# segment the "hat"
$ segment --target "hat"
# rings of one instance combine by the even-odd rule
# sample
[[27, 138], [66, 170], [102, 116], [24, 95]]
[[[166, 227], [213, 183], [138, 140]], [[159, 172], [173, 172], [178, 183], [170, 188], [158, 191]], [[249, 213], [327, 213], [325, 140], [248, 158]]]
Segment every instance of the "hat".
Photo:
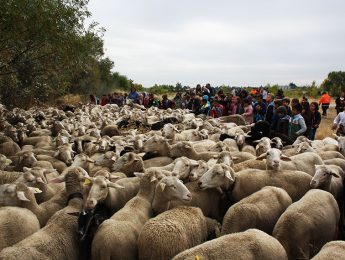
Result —
[[208, 100], [209, 96], [208, 98], [208, 95], [205, 95], [201, 98], [207, 100]]

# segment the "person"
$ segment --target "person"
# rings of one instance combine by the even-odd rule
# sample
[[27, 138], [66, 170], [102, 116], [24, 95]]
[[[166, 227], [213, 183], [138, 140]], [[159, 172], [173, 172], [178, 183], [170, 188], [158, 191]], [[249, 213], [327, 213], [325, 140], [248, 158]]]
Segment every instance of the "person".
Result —
[[195, 93], [193, 94], [198, 95], [202, 95], [202, 89], [200, 84], [197, 84], [195, 91]]
[[209, 82], [208, 84], [207, 82], [206, 87], [208, 89], [210, 96], [210, 97], [214, 97], [215, 95], [215, 91], [214, 87], [211, 86]]
[[107, 95], [102, 95], [101, 104], [101, 106], [103, 106], [107, 105], [109, 101]]
[[337, 97], [335, 101], [336, 105], [335, 110], [336, 108], [337, 114], [338, 114], [344, 110], [345, 104], [345, 92], [343, 91], [341, 91], [340, 95]]
[[189, 109], [188, 106], [191, 100], [191, 98], [189, 94], [184, 94], [186, 95], [183, 95], [181, 104], [181, 108], [184, 109]]
[[262, 96], [263, 100], [267, 100], [267, 97], [268, 93], [266, 89], [264, 88], [262, 88]]
[[215, 96], [212, 107], [210, 112], [210, 116], [216, 118], [221, 117], [223, 114], [224, 107], [219, 102], [219, 97], [217, 96]]
[[188, 109], [192, 110], [193, 113], [198, 114], [199, 114], [201, 106], [201, 102], [200, 97], [199, 95], [193, 95], [193, 98], [191, 99], [190, 106], [189, 105]]
[[266, 105], [262, 98], [262, 95], [260, 94], [257, 95], [257, 100], [254, 105], [253, 107], [254, 111], [254, 122], [257, 122], [261, 120], [263, 121], [265, 117], [266, 111]]
[[[272, 118], [272, 121], [270, 125], [271, 129], [276, 129], [279, 118], [279, 117], [276, 111], [277, 111], [278, 107], [282, 106], [282, 100], [280, 99], [275, 99], [274, 102], [274, 110]], [[285, 106], [285, 111], [287, 111], [285, 105], [284, 108]], [[287, 112], [286, 113], [287, 115]]]
[[251, 124], [252, 122], [253, 124], [253, 108], [251, 104], [251, 101], [247, 98], [243, 100], [244, 108], [244, 113], [242, 115], [247, 123]]
[[91, 94], [90, 96], [90, 100], [91, 104], [93, 104], [97, 105], [99, 102], [99, 100], [95, 94]]
[[276, 98], [279, 99], [283, 99], [284, 97], [284, 91], [281, 89], [280, 88], [277, 92]]
[[133, 102], [137, 103], [137, 101], [139, 97], [139, 95], [136, 90], [135, 87], [131, 87], [129, 94], [128, 92], [128, 96], [127, 98], [132, 100]]
[[319, 107], [317, 102], [313, 102], [310, 104], [311, 120], [311, 126], [309, 136], [308, 138], [311, 140], [315, 140], [315, 137], [318, 126], [319, 127], [321, 120], [321, 115], [319, 111]]
[[267, 108], [266, 111], [265, 118], [264, 120], [268, 122], [270, 125], [272, 122], [272, 120], [274, 112], [274, 96], [271, 94], [267, 94], [266, 99]]
[[173, 106], [173, 104], [171, 100], [169, 100], [167, 95], [165, 93], [162, 97], [162, 100], [160, 104], [159, 108], [166, 110], [166, 109], [174, 107]]
[[305, 103], [301, 103], [302, 107], [302, 111], [301, 114], [305, 121], [305, 122], [307, 129], [304, 133], [303, 135], [307, 137], [309, 137], [312, 123], [311, 122], [311, 114], [309, 102], [303, 102]]
[[157, 100], [152, 92], [151, 94], [150, 92], [149, 97], [148, 107], [159, 107], [160, 105], [160, 101], [158, 99]]
[[331, 98], [328, 94], [327, 92], [323, 92], [322, 95], [319, 100], [319, 105], [321, 105], [323, 113], [322, 111], [322, 114], [323, 116], [327, 116], [327, 111], [331, 102]]
[[290, 99], [288, 98], [283, 98], [282, 101], [282, 105], [286, 107], [287, 111], [287, 115], [291, 116], [292, 114], [290, 106]]
[[275, 113], [277, 114], [277, 119], [278, 117], [277, 123], [273, 129], [272, 130], [277, 133], [283, 134], [287, 136], [288, 136], [289, 130], [289, 125], [290, 117], [291, 116], [287, 115], [287, 111], [285, 106], [280, 106], [276, 109]]
[[240, 97], [236, 96], [235, 95], [232, 99], [230, 109], [228, 114], [230, 115], [239, 114], [243, 114], [244, 112], [243, 103]]
[[209, 104], [208, 99], [204, 98], [206, 96], [204, 96], [201, 101], [201, 106], [198, 114], [200, 114], [209, 115], [210, 109], [210, 102]]
[[144, 105], [144, 97], [143, 93], [140, 93], [136, 102], [136, 103], [140, 105]]
[[292, 109], [292, 115], [290, 119], [289, 126], [289, 137], [296, 141], [297, 137], [305, 133], [307, 129], [304, 118], [303, 118], [301, 114], [302, 110], [302, 105], [299, 103], [297, 103]]
[[339, 136], [344, 136], [345, 134], [345, 112], [343, 111], [336, 116], [333, 122], [332, 129], [333, 130], [337, 130], [336, 134]]
[[173, 99], [174, 105], [175, 103], [175, 108], [177, 109], [182, 107], [182, 99], [181, 94], [182, 93], [178, 92]]

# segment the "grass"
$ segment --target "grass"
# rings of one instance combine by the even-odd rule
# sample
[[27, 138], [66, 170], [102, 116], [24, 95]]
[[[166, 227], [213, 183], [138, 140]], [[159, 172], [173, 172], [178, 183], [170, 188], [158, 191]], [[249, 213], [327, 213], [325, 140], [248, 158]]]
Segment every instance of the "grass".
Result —
[[[326, 137], [333, 137], [333, 134], [335, 134], [335, 130], [334, 132], [331, 128], [333, 121], [336, 116], [336, 111], [334, 107], [335, 106], [331, 107], [327, 110], [327, 116], [322, 116], [321, 122], [319, 127], [317, 130], [316, 135], [316, 139], [322, 139]], [[321, 110], [320, 112], [322, 113]]]

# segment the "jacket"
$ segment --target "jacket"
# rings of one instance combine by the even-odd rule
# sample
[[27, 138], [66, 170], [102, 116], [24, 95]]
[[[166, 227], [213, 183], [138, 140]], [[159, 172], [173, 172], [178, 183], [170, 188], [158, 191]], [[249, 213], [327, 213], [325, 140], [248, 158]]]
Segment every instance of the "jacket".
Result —
[[299, 136], [303, 134], [307, 129], [304, 118], [303, 118], [301, 114], [296, 114], [298, 115], [295, 115], [290, 118], [289, 127], [289, 136], [295, 139]]
[[331, 102], [331, 98], [327, 93], [323, 95], [322, 95], [319, 100], [319, 104], [330, 104]]

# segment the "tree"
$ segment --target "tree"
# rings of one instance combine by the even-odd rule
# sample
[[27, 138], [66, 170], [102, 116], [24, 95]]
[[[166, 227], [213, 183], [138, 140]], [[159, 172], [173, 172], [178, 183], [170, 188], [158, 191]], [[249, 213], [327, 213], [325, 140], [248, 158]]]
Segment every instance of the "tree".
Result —
[[77, 81], [85, 76], [98, 74], [102, 79], [102, 70], [93, 72], [95, 65], [110, 65], [99, 63], [100, 59], [103, 55], [103, 42], [102, 38], [104, 30], [93, 23], [86, 29], [84, 23], [85, 19], [90, 16], [87, 6], [88, 0], [8, 0], [3, 2], [0, 11], [0, 95], [4, 104], [10, 106], [26, 106], [38, 101], [46, 101], [49, 97], [53, 98], [75, 88], [79, 88], [85, 83]]
[[336, 95], [341, 91], [345, 91], [345, 72], [341, 71], [335, 72], [337, 71], [334, 71], [329, 73], [327, 78], [325, 79], [321, 85], [321, 86], [324, 90], [328, 92], [332, 95]]

